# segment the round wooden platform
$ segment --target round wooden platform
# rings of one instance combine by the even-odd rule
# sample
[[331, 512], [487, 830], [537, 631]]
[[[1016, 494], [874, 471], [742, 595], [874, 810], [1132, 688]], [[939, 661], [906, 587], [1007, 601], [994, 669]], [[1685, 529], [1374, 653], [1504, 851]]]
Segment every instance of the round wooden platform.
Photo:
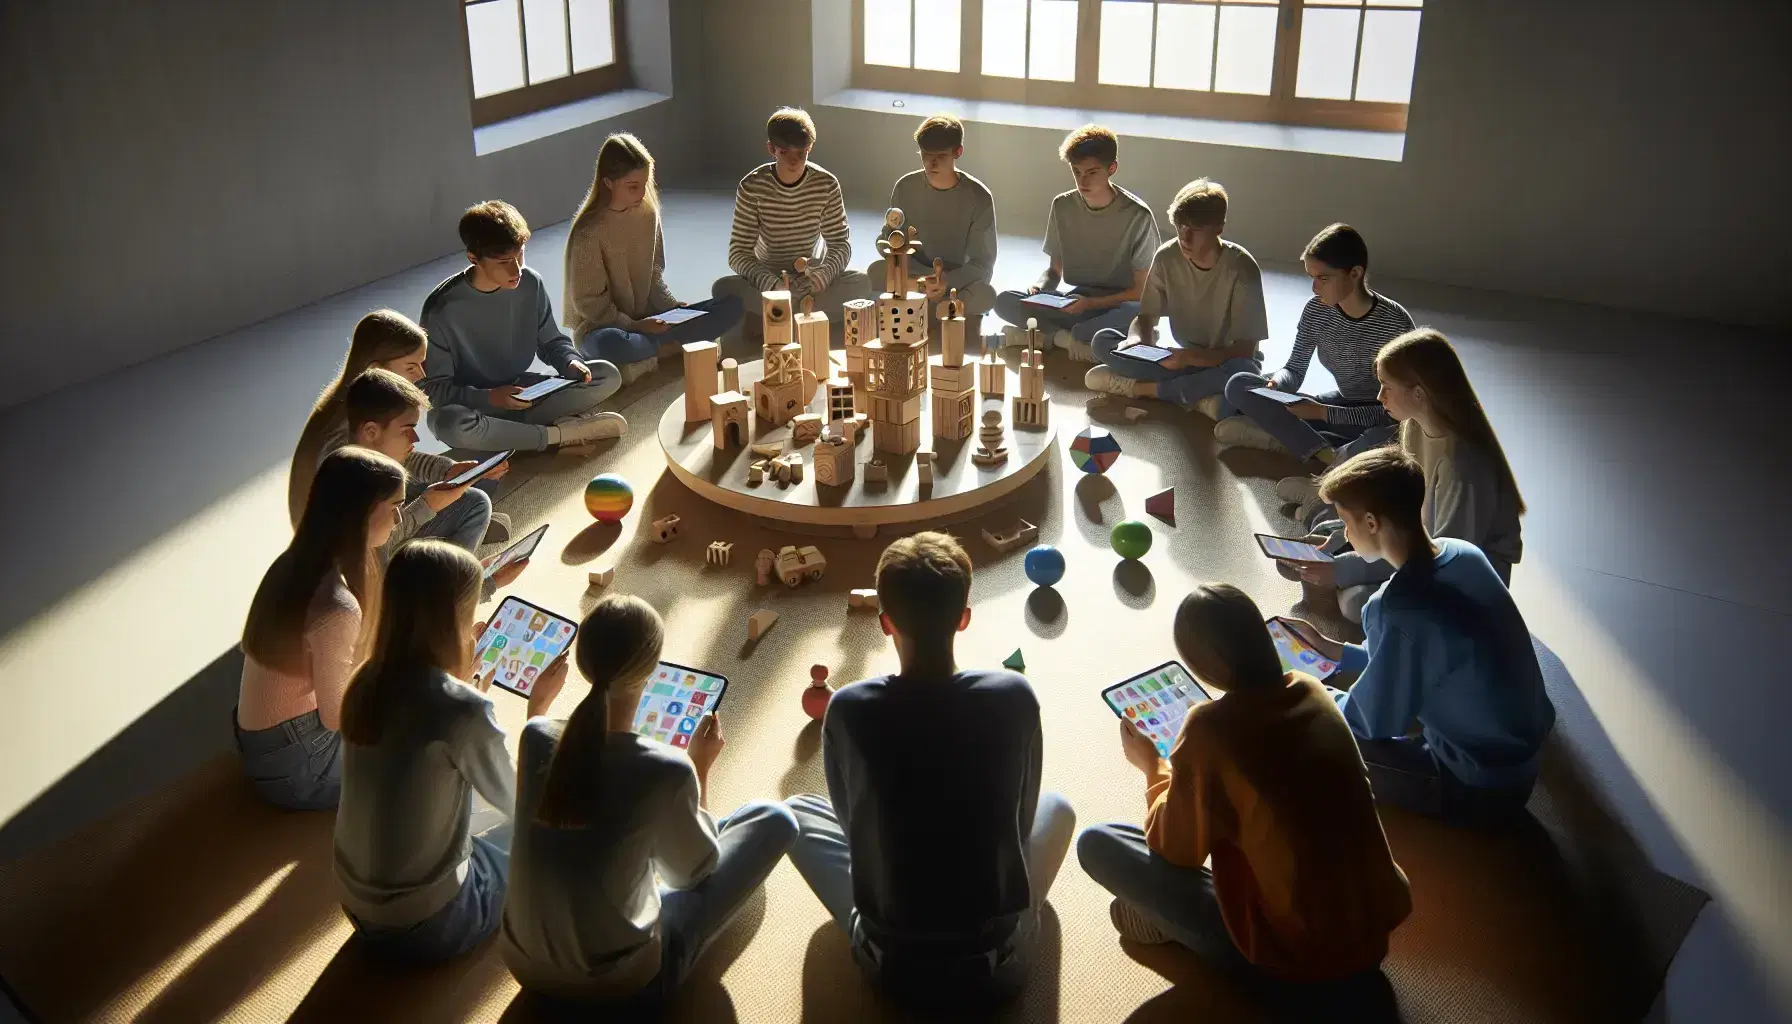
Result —
[[[816, 484], [811, 443], [794, 449], [805, 457], [803, 482], [782, 488], [768, 477], [757, 487], [747, 485], [748, 465], [761, 458], [745, 446], [723, 450], [714, 449], [709, 418], [685, 423], [685, 401], [680, 394], [661, 416], [658, 435], [672, 473], [692, 491], [725, 507], [774, 520], [816, 526], [872, 527], [958, 516], [1007, 497], [1039, 473], [1055, 449], [1055, 427], [1016, 430], [1012, 425], [1010, 399], [979, 399], [977, 426], [985, 409], [1002, 407], [1008, 459], [991, 467], [978, 466], [970, 460], [980, 443], [975, 435], [961, 443], [931, 436], [931, 414], [923, 397], [921, 450], [935, 452], [933, 486], [920, 488], [914, 456], [875, 452], [869, 429], [857, 444], [855, 477], [850, 483], [838, 486]], [[763, 429], [754, 416], [752, 443], [784, 441], [788, 452], [789, 426]], [[863, 467], [875, 454], [888, 465], [888, 483], [866, 484]], [[741, 391], [750, 395], [751, 385], [763, 375], [762, 360], [739, 364]], [[1018, 375], [1005, 368], [1007, 396], [1018, 392]], [[820, 388], [808, 411], [825, 412], [825, 388]]]

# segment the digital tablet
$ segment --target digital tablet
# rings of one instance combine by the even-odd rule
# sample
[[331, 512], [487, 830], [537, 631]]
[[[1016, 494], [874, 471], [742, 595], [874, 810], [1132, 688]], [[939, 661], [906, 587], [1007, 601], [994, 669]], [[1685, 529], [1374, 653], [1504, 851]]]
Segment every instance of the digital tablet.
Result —
[[548, 524], [543, 524], [494, 557], [484, 570], [483, 576], [489, 579], [508, 565], [531, 557], [548, 528]]
[[1140, 344], [1114, 350], [1117, 356], [1155, 363], [1160, 363], [1174, 354], [1174, 350], [1146, 344]]
[[523, 401], [534, 402], [578, 382], [570, 378], [560, 377], [550, 377], [527, 387], [517, 393], [516, 398]]
[[505, 598], [480, 634], [474, 651], [475, 681], [482, 680], [521, 696], [528, 697], [538, 677], [571, 646], [578, 627], [572, 621], [517, 597]]
[[1102, 699], [1118, 717], [1130, 723], [1154, 743], [1161, 756], [1168, 756], [1178, 736], [1184, 718], [1193, 706], [1212, 699], [1180, 662], [1172, 660], [1146, 672], [1120, 682], [1102, 691]]
[[728, 681], [720, 675], [668, 662], [661, 662], [649, 679], [636, 712], [632, 728], [638, 734], [681, 749], [688, 747], [702, 717], [716, 710], [724, 695]]
[[475, 482], [512, 456], [515, 450], [505, 450], [493, 454], [463, 472], [445, 480], [444, 483], [452, 487], [458, 487]]
[[668, 325], [672, 325], [689, 321], [708, 315], [708, 311], [683, 307], [674, 307], [663, 312], [655, 314], [647, 318], [659, 321]]
[[1278, 617], [1270, 617], [1266, 624], [1285, 670], [1302, 672], [1322, 680], [1336, 673], [1339, 667], [1338, 663], [1321, 655], [1299, 636]]
[[1263, 387], [1250, 388], [1250, 393], [1272, 400], [1285, 405], [1292, 405], [1308, 400], [1305, 396], [1295, 392], [1289, 392]]
[[1333, 557], [1322, 549], [1306, 541], [1265, 534], [1254, 534], [1266, 556], [1276, 559], [1295, 562], [1322, 563], [1334, 561]]
[[1083, 297], [1073, 294], [1067, 295], [1049, 291], [1040, 291], [1027, 296], [1021, 301], [1053, 309], [1062, 309]]

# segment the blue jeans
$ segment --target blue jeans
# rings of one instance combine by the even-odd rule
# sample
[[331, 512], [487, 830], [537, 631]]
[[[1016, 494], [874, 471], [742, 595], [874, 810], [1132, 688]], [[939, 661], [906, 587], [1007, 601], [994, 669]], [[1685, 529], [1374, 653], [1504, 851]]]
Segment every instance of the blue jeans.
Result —
[[317, 711], [310, 711], [267, 729], [246, 731], [236, 725], [236, 708], [232, 711], [233, 729], [244, 772], [258, 796], [272, 804], [292, 810], [320, 810], [336, 808], [340, 795], [340, 734], [323, 726]]
[[[488, 492], [475, 486], [467, 489], [460, 498], [435, 514], [431, 519], [420, 526], [414, 536], [444, 540], [475, 554], [486, 533], [492, 514], [492, 499]], [[428, 486], [416, 481], [407, 485], [407, 502], [415, 499]]]
[[[876, 952], [865, 949], [854, 905], [849, 842], [828, 799], [806, 794], [791, 798], [789, 804], [800, 826], [799, 834], [789, 853], [793, 864], [839, 926], [852, 940], [855, 959], [875, 983], [882, 980]], [[1006, 997], [1019, 989], [1024, 982], [1037, 929], [1037, 917], [1066, 854], [1075, 828], [1075, 815], [1068, 801], [1058, 793], [1042, 792], [1038, 798], [1033, 827], [1027, 841], [1026, 862], [1031, 904], [1028, 921], [1024, 923], [1008, 956], [995, 961], [983, 976], [971, 982], [969, 991], [943, 986], [933, 995], [946, 998]], [[953, 971], [955, 981], [966, 981], [960, 972]]]
[[1124, 824], [1098, 824], [1085, 829], [1077, 840], [1078, 861], [1090, 877], [1141, 914], [1178, 943], [1200, 955], [1208, 964], [1228, 974], [1250, 976], [1261, 973], [1236, 947], [1224, 923], [1209, 869], [1178, 866], [1150, 849], [1141, 828]]
[[[1121, 376], [1157, 383], [1157, 398], [1191, 409], [1202, 399], [1225, 392], [1227, 382], [1238, 373], [1258, 373], [1261, 369], [1261, 360], [1257, 358], [1229, 359], [1214, 367], [1168, 370], [1157, 364], [1116, 354], [1116, 348], [1126, 340], [1126, 332], [1109, 328], [1096, 334], [1092, 342], [1095, 360]], [[1223, 402], [1217, 419], [1232, 415], [1236, 410]]]
[[[1244, 372], [1233, 375], [1226, 383], [1224, 393], [1227, 404], [1259, 425], [1298, 458], [1307, 459], [1327, 446], [1344, 455], [1346, 447], [1351, 447], [1350, 454], [1387, 443], [1397, 431], [1397, 424], [1384, 414], [1381, 423], [1371, 426], [1305, 420], [1291, 412], [1288, 406], [1252, 393], [1251, 389], [1265, 386], [1269, 379], [1258, 373]], [[1318, 404], [1336, 406], [1372, 405], [1377, 403], [1347, 403], [1336, 390], [1310, 396]]]
[[463, 954], [493, 934], [501, 922], [503, 900], [507, 886], [509, 847], [511, 826], [507, 823], [473, 838], [467, 874], [456, 897], [425, 920], [407, 928], [389, 929], [367, 927], [350, 916], [363, 947], [376, 956], [401, 963], [424, 964], [439, 962]]
[[[547, 427], [560, 419], [590, 412], [621, 388], [620, 371], [613, 364], [600, 360], [585, 362], [592, 376], [591, 384], [574, 384], [534, 403], [528, 409], [516, 410], [450, 405], [433, 408], [428, 416], [430, 429], [439, 440], [453, 448], [487, 452], [506, 450], [540, 451], [548, 447]], [[548, 375], [528, 371], [511, 383], [524, 387], [548, 379]]]
[[[994, 301], [994, 315], [1014, 326], [1024, 327], [1029, 319], [1036, 319], [1040, 330], [1046, 334], [1045, 345], [1051, 347], [1051, 336], [1057, 329], [1069, 330], [1077, 342], [1090, 345], [1096, 334], [1103, 330], [1114, 329], [1124, 334], [1138, 314], [1139, 303], [1135, 301], [1123, 302], [1110, 309], [1073, 316], [1052, 308], [1025, 302], [1028, 293], [1023, 290], [1008, 290], [998, 294]], [[1114, 294], [1122, 289], [1087, 286], [1070, 288], [1067, 294], [1096, 297]]]
[[[690, 889], [660, 889], [661, 967], [654, 980], [629, 997], [606, 1005], [610, 1018], [630, 1020], [657, 1015], [691, 973], [703, 953], [726, 928], [797, 838], [798, 820], [783, 802], [754, 800], [739, 807], [718, 824], [719, 859], [710, 874]], [[533, 995], [545, 1008], [570, 1013], [582, 1008], [570, 1001]]]
[[1358, 737], [1357, 741], [1376, 802], [1457, 824], [1492, 825], [1522, 817], [1534, 783], [1528, 782], [1520, 786], [1496, 788], [1476, 787], [1462, 782], [1435, 757], [1422, 736], [1369, 740]]
[[743, 316], [743, 303], [737, 295], [727, 295], [688, 304], [688, 309], [707, 311], [707, 315], [672, 325], [660, 334], [647, 334], [613, 326], [594, 329], [578, 339], [577, 347], [582, 355], [619, 366], [658, 357], [661, 346], [716, 339], [735, 327]]

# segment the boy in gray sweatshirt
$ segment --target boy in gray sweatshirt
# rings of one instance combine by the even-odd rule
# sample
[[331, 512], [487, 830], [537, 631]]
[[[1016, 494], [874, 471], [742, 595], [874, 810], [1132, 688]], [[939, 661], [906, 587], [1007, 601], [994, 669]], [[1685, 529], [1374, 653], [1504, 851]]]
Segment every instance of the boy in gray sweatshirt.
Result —
[[[964, 151], [962, 122], [947, 115], [928, 116], [914, 135], [924, 167], [901, 176], [893, 187], [889, 206], [903, 210], [905, 224], [916, 227], [921, 249], [911, 265], [929, 271], [937, 257], [945, 270], [937, 279], [930, 273], [921, 280], [933, 310], [956, 289], [968, 316], [978, 317], [992, 310], [997, 296], [991, 283], [997, 252], [997, 227], [992, 195], [983, 182], [956, 167]], [[884, 261], [878, 260], [867, 269], [867, 277], [880, 288], [885, 275]]]
[[[562, 444], [582, 444], [623, 435], [628, 424], [620, 415], [595, 408], [620, 388], [620, 371], [608, 362], [582, 360], [554, 316], [546, 288], [538, 274], [523, 265], [524, 246], [531, 233], [520, 213], [503, 201], [485, 201], [466, 210], [458, 228], [471, 266], [441, 283], [424, 302], [419, 320], [429, 337], [423, 388], [434, 404], [428, 423], [438, 439], [453, 447], [480, 451], [539, 450]], [[533, 402], [518, 398], [518, 392], [549, 377], [529, 370], [537, 356], [573, 384]]]

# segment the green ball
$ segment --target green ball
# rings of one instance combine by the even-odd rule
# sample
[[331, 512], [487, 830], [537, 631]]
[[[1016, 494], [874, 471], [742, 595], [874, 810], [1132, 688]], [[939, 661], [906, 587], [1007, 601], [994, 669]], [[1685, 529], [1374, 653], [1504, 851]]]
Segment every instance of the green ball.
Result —
[[1110, 544], [1115, 553], [1126, 559], [1138, 559], [1145, 555], [1151, 547], [1153, 538], [1152, 532], [1148, 525], [1138, 520], [1124, 520], [1115, 524], [1110, 533]]

